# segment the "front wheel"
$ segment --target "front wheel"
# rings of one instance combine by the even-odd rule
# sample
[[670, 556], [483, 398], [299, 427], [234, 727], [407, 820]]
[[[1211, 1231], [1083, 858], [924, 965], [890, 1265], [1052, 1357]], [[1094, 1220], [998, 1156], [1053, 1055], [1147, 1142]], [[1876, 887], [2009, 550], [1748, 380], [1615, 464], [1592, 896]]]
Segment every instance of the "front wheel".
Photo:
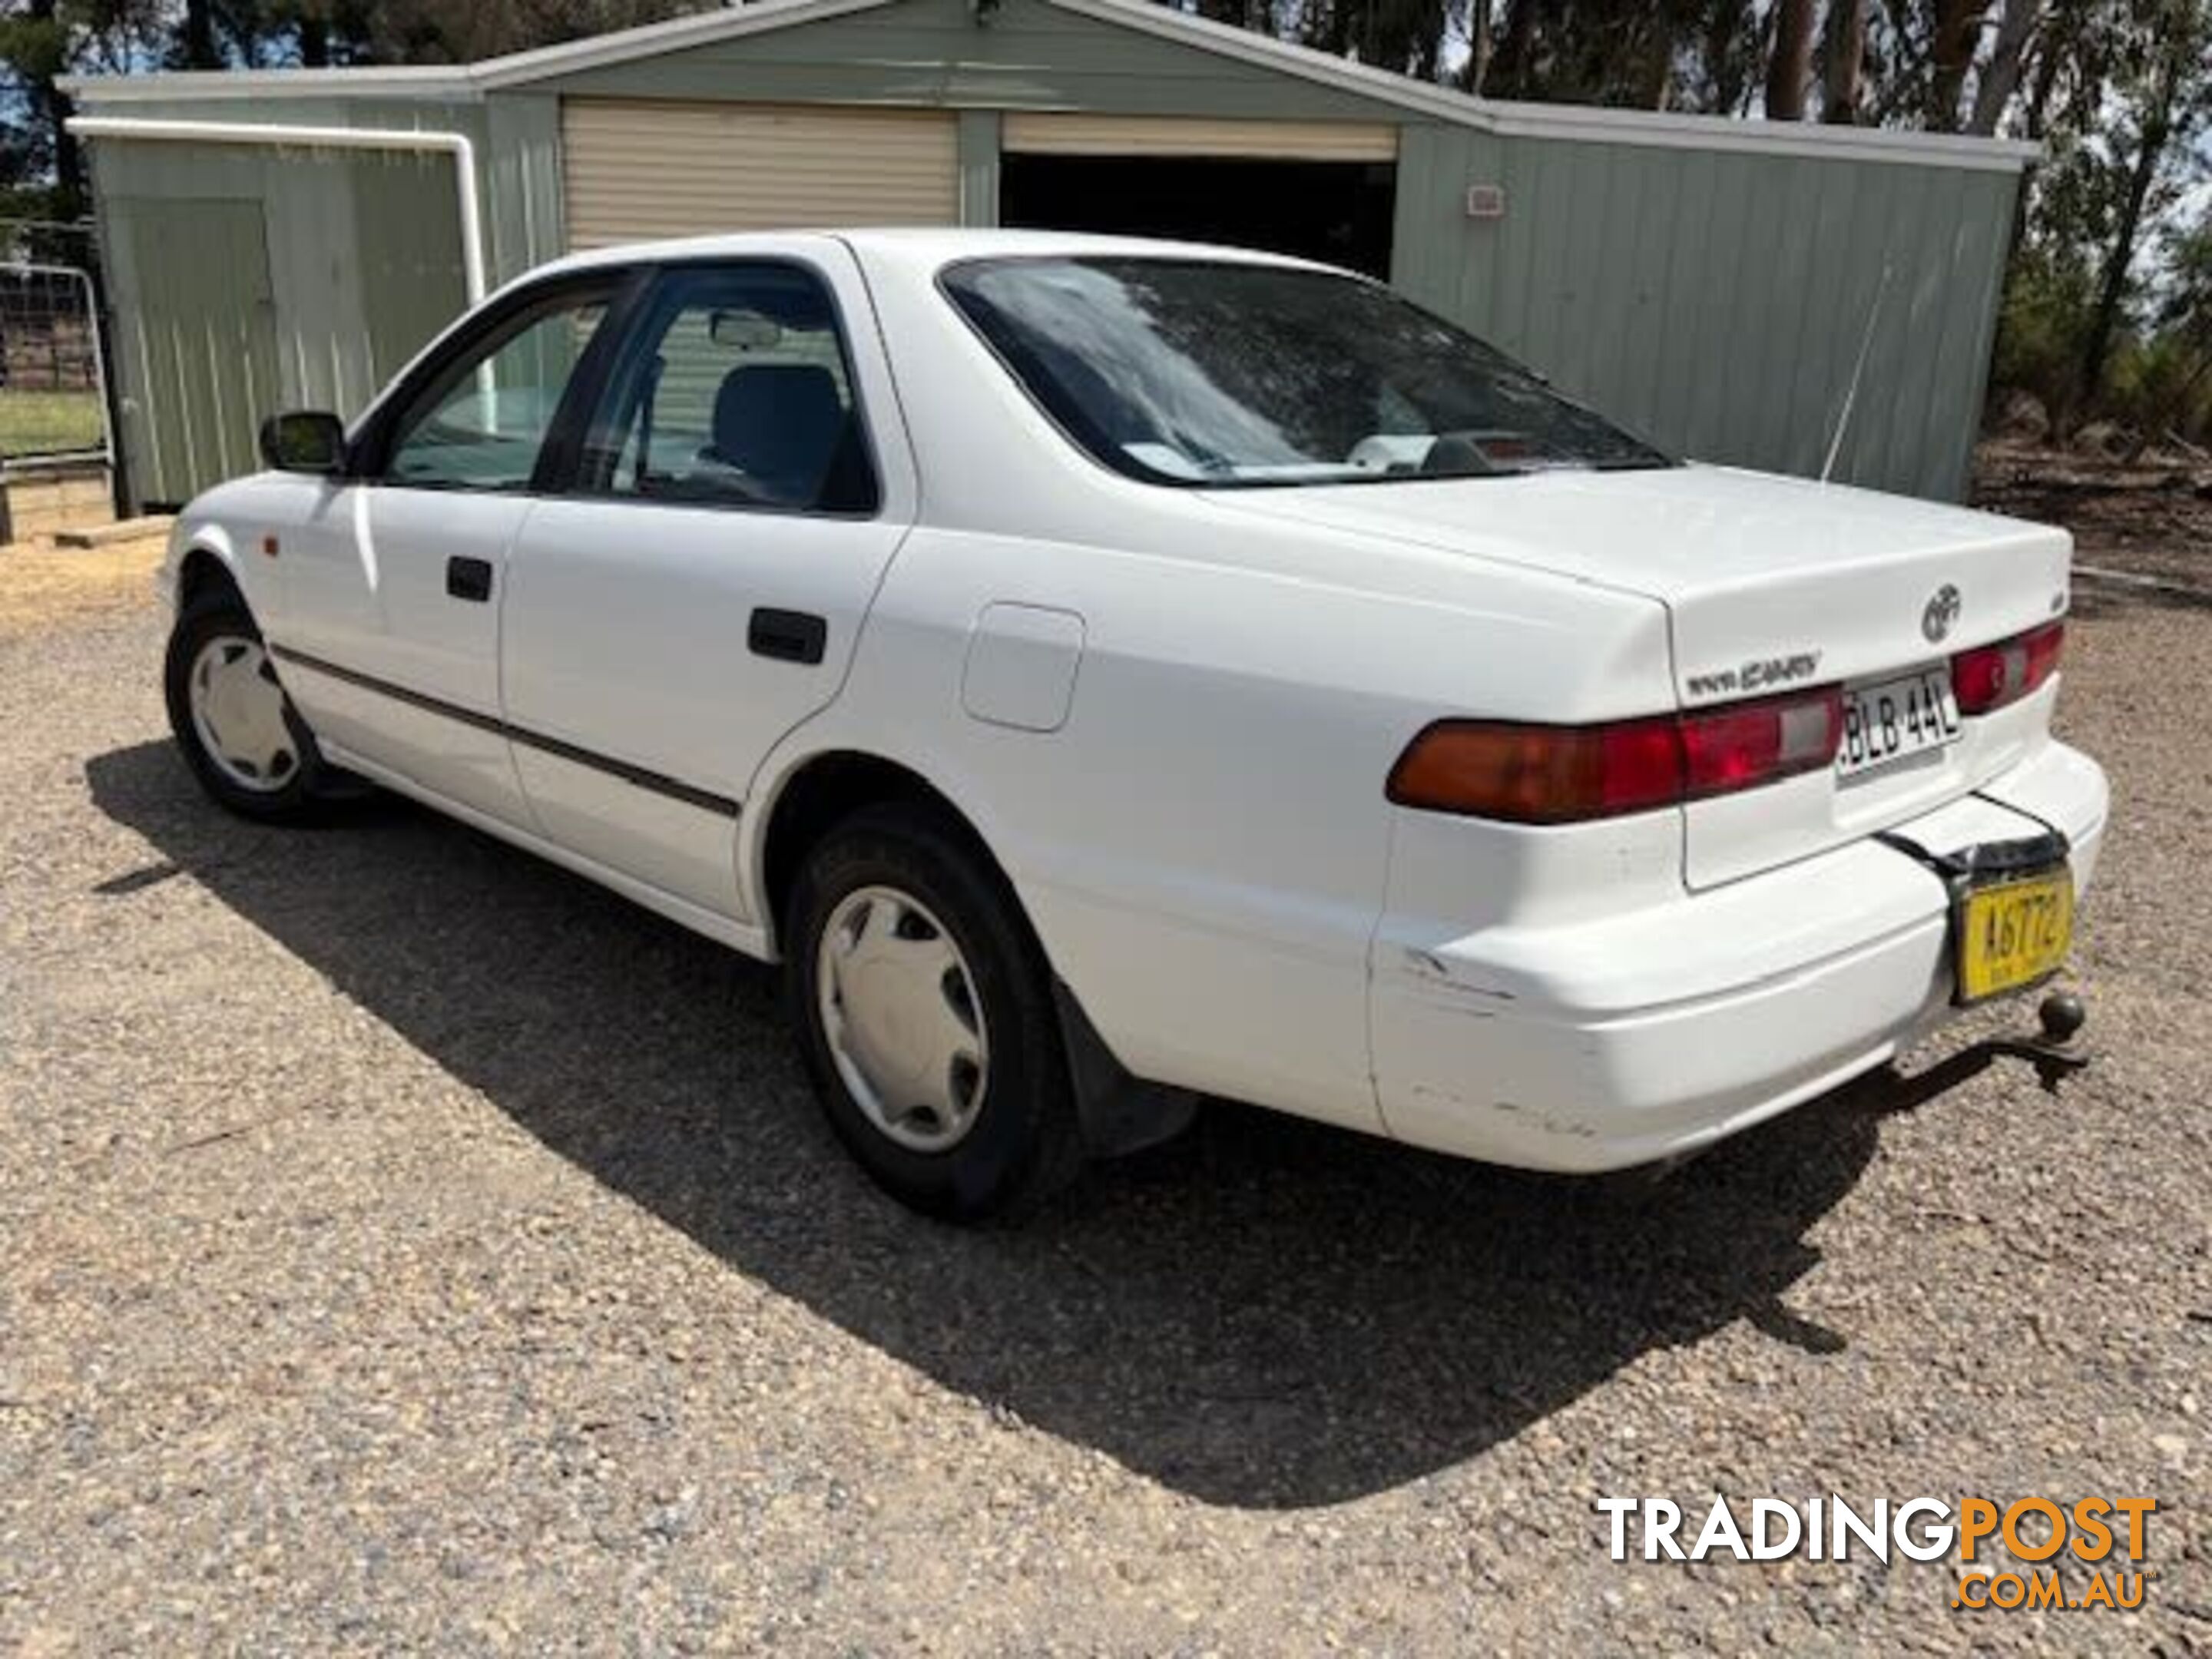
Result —
[[904, 805], [867, 809], [832, 830], [810, 855], [788, 908], [787, 933], [792, 1013], [826, 1114], [841, 1139], [880, 1185], [913, 1208], [951, 1220], [975, 1220], [1028, 1209], [1071, 1177], [1081, 1161], [1073, 1093], [1043, 956], [1002, 881], [972, 843], [940, 814]]
[[237, 813], [257, 819], [276, 820], [301, 817], [314, 808], [331, 778], [313, 737], [284, 691], [261, 635], [242, 602], [232, 592], [220, 592], [195, 602], [179, 616], [170, 638], [165, 665], [165, 691], [173, 732], [194, 775], [212, 799]]

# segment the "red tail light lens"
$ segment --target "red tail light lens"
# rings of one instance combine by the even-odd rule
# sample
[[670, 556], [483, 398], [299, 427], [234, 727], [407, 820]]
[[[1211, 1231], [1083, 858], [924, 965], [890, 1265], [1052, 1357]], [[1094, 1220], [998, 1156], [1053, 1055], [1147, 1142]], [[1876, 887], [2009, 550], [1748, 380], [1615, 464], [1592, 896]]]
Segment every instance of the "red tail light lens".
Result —
[[1833, 760], [1844, 727], [1841, 690], [1832, 688], [1813, 694], [1765, 700], [1684, 715], [1680, 721], [1686, 752], [1686, 796], [1695, 798], [1747, 788], [1829, 765]]
[[1524, 823], [1559, 823], [1621, 815], [1762, 785], [1831, 764], [1843, 729], [1840, 691], [1834, 688], [1686, 714], [1583, 726], [1465, 720], [1437, 721], [1417, 736], [1393, 768], [1385, 793], [1395, 805]]
[[1960, 712], [1969, 716], [1989, 713], [2026, 697], [2048, 681], [2059, 665], [2063, 642], [2063, 623], [2055, 622], [2009, 639], [1956, 653], [1952, 661], [1953, 686]]

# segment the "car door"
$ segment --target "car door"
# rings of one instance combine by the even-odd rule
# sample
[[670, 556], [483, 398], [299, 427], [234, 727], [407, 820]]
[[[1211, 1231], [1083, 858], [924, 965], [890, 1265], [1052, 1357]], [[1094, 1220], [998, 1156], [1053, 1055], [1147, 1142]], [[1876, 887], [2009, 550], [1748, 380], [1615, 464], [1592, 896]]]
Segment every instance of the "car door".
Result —
[[754, 258], [667, 264], [629, 314], [562, 492], [532, 511], [514, 556], [503, 615], [503, 686], [521, 781], [543, 832], [571, 849], [719, 915], [748, 920], [738, 878], [735, 823], [753, 772], [777, 739], [836, 695], [870, 600], [912, 514], [913, 490], [902, 436], [884, 417], [893, 398], [858, 270], [842, 243], [796, 237]]
[[295, 534], [285, 551], [286, 628], [275, 647], [287, 686], [319, 733], [339, 751], [393, 772], [443, 799], [520, 826], [530, 822], [504, 731], [499, 680], [500, 602], [516, 536], [528, 518], [562, 401], [575, 391], [599, 324], [619, 292], [625, 274], [617, 270], [536, 287], [486, 309], [410, 371], [363, 425], [346, 484], [327, 505], [314, 533]]

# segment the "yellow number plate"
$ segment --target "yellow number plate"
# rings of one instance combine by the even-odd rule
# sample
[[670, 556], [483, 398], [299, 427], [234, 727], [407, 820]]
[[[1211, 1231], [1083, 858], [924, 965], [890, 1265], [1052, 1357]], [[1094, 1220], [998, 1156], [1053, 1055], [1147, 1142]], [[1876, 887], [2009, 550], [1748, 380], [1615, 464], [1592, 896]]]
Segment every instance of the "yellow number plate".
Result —
[[1956, 950], [1958, 996], [1960, 1002], [1973, 1002], [2027, 987], [2051, 975], [2063, 964], [2070, 947], [2074, 892], [2070, 872], [2062, 869], [2052, 873], [2007, 881], [1968, 890], [1959, 908]]

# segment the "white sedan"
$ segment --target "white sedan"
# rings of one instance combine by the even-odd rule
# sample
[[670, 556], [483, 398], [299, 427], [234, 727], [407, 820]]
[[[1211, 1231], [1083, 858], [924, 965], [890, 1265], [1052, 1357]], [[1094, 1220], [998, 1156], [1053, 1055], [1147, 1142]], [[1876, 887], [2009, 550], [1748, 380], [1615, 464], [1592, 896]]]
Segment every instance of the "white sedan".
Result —
[[1200, 1095], [1229, 1097], [1464, 1156], [1543, 1170], [1604, 1170], [1689, 1152], [1874, 1068], [1958, 1006], [2035, 986], [2060, 967], [2108, 816], [2101, 770], [2051, 737], [2071, 546], [2062, 532], [1914, 501], [1676, 461], [1377, 283], [1312, 264], [1224, 249], [1046, 234], [927, 230], [719, 237], [588, 252], [519, 280], [434, 341], [349, 430], [326, 414], [277, 416], [262, 434], [270, 471], [209, 491], [177, 522], [167, 695], [183, 752], [216, 800], [258, 818], [294, 817], [368, 778], [579, 872], [739, 951], [786, 965], [793, 1018], [832, 1125], [873, 1177], [911, 1205], [969, 1218], [1036, 1200], [1082, 1161], [1172, 1133]]

